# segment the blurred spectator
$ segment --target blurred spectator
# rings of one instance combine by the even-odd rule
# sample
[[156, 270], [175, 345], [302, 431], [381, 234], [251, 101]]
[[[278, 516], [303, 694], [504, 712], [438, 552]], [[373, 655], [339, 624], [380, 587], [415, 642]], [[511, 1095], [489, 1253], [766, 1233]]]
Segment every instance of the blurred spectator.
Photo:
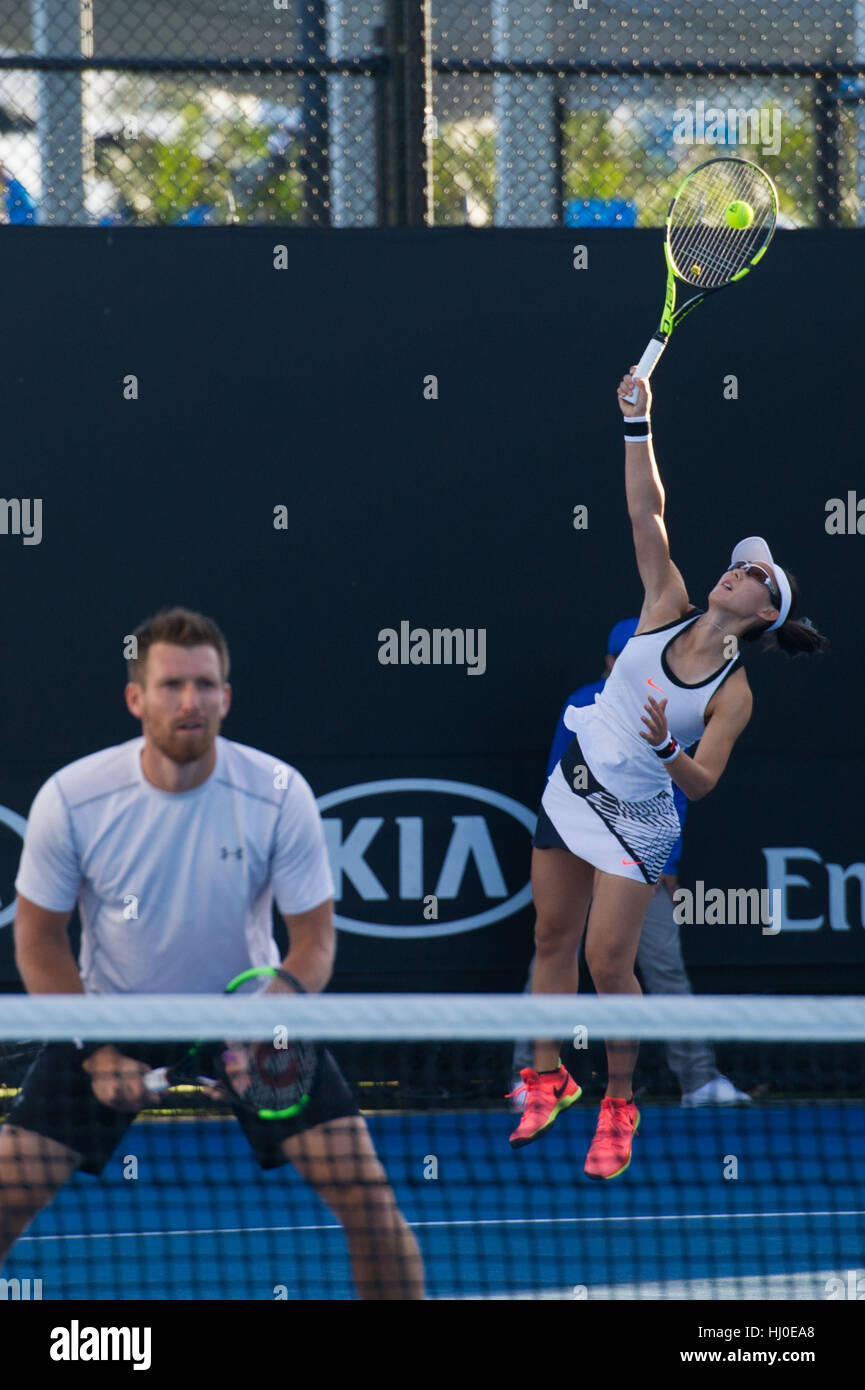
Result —
[[10, 225], [36, 225], [37, 204], [24, 187], [5, 166], [0, 165], [0, 194], [5, 215], [3, 221]]

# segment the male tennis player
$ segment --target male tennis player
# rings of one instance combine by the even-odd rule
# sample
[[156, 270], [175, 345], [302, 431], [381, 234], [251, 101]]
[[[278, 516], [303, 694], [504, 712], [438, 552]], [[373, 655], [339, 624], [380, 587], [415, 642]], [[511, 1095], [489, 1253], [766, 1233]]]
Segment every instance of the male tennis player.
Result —
[[[705, 613], [691, 605], [682, 575], [671, 560], [664, 518], [665, 495], [652, 451], [649, 383], [640, 379], [634, 403], [626, 402], [636, 379], [628, 374], [618, 386], [618, 402], [625, 419], [626, 493], [638, 568], [645, 589], [637, 628], [591, 707], [567, 709], [565, 723], [575, 736], [550, 776], [542, 799], [532, 857], [532, 886], [536, 908], [534, 994], [576, 992], [577, 953], [591, 897], [586, 936], [586, 960], [599, 995], [641, 993], [633, 968], [645, 911], [680, 830], [671, 788], [673, 781], [693, 801], [714, 789], [752, 712], [752, 697], [737, 645], [775, 632], [771, 641], [787, 654], [824, 650], [829, 644], [808, 621], [792, 621], [798, 595], [797, 581], [775, 562], [765, 540], [751, 536], [734, 546], [731, 562], [709, 595]], [[627, 1169], [639, 1117], [631, 1092], [638, 1042], [607, 1041], [608, 1086], [584, 1169], [591, 1179], [612, 1179]], [[581, 1092], [559, 1061], [553, 1041], [538, 1041], [524, 1113], [510, 1140], [515, 1148], [537, 1139]], [[693, 759], [682, 750], [700, 740]]]
[[[220, 993], [231, 977], [252, 966], [280, 966], [272, 925], [273, 895], [287, 925], [290, 945], [282, 969], [310, 993], [326, 987], [334, 961], [333, 886], [318, 809], [309, 786], [300, 773], [267, 754], [218, 736], [231, 699], [228, 645], [216, 624], [197, 613], [175, 607], [148, 620], [137, 629], [137, 658], [129, 662], [126, 705], [142, 726], [142, 736], [78, 760], [57, 772], [38, 792], [30, 814], [16, 886], [15, 956], [28, 993]], [[142, 1084], [142, 1076], [161, 1061], [142, 1043], [124, 1055], [108, 1045], [77, 1053], [70, 1043], [42, 1049], [0, 1134], [0, 1257], [76, 1169], [98, 1175], [138, 1111], [152, 1101]], [[370, 1299], [423, 1298], [423, 1273], [417, 1242], [402, 1217], [355, 1101], [330, 1055], [324, 1051], [308, 1105], [292, 1120], [268, 1123], [239, 1109], [235, 1112], [262, 1168], [292, 1163], [339, 1219], [346, 1234], [358, 1296]], [[75, 963], [66, 927], [77, 901], [82, 927], [80, 963]], [[294, 993], [290, 980], [279, 979], [272, 987]]]

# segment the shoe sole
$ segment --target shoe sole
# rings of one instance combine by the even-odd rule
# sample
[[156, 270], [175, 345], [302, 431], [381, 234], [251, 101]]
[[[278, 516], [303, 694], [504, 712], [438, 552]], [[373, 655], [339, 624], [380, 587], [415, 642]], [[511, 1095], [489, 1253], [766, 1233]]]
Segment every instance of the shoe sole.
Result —
[[562, 1098], [551, 1113], [547, 1121], [530, 1136], [517, 1138], [511, 1137], [510, 1143], [511, 1149], [517, 1149], [532, 1143], [547, 1131], [561, 1112], [580, 1099], [582, 1094], [582, 1089], [578, 1087], [574, 1094]]
[[[589, 1172], [585, 1167], [584, 1170], [587, 1177], [594, 1181], [601, 1181], [610, 1180], [619, 1176], [626, 1171], [630, 1165], [633, 1151], [629, 1150], [627, 1162], [621, 1168], [610, 1174], [598, 1174]], [[632, 1143], [638, 1132], [641, 1117], [639, 1111], [632, 1135]]]

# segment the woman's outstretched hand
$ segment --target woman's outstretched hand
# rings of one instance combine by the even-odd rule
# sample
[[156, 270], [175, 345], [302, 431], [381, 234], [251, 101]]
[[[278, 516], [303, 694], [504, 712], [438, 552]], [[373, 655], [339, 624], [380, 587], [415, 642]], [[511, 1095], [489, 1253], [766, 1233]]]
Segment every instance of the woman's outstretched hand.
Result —
[[[632, 374], [637, 369], [634, 363], [627, 374], [621, 381], [617, 392], [619, 406], [625, 418], [644, 416], [650, 414], [651, 404], [651, 392], [647, 380], [635, 378]], [[637, 399], [633, 404], [623, 399], [624, 396], [630, 394], [636, 384], [637, 388]]]
[[651, 695], [644, 707], [647, 712], [648, 717], [642, 715], [641, 720], [647, 727], [648, 732], [640, 731], [640, 736], [646, 740], [649, 744], [656, 747], [667, 737], [668, 733], [665, 711], [668, 701], [665, 697], [659, 704]]

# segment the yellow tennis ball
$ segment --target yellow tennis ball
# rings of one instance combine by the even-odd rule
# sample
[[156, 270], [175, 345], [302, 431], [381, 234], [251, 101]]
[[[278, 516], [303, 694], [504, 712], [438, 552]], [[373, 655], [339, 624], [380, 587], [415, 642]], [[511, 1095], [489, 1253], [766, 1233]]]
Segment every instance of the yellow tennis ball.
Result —
[[745, 201], [734, 201], [729, 204], [725, 211], [725, 220], [730, 227], [736, 229], [743, 229], [750, 225], [754, 218], [753, 208]]

